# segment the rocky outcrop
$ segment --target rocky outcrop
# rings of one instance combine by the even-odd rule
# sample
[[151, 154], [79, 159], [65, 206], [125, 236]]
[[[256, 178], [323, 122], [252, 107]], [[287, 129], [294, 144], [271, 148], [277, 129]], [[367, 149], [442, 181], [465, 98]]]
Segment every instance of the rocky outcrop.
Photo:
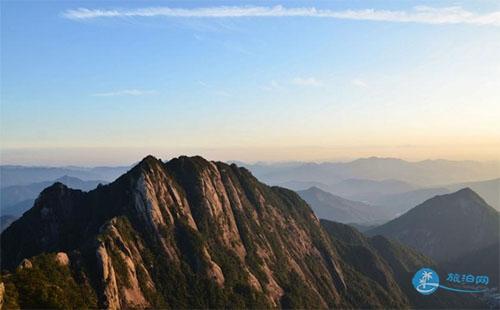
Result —
[[55, 257], [56, 262], [60, 265], [63, 266], [68, 266], [70, 262], [67, 254], [63, 252], [58, 252]]
[[3, 309], [4, 300], [5, 288], [4, 283], [2, 282], [0, 282], [0, 309]]
[[[80, 284], [91, 285], [97, 297], [98, 307], [112, 309], [135, 308], [310, 308], [408, 306], [404, 298], [388, 297], [381, 286], [388, 282], [393, 289], [396, 284], [387, 277], [376, 278], [380, 284], [366, 278], [363, 286], [356, 286], [362, 275], [342, 259], [343, 250], [337, 247], [307, 204], [294, 192], [278, 187], [269, 187], [255, 179], [246, 169], [218, 162], [210, 162], [200, 157], [179, 157], [164, 163], [150, 155], [114, 182], [87, 192], [69, 189], [59, 182], [44, 190], [31, 209], [2, 233], [0, 242], [2, 269], [13, 269], [24, 259], [47, 252], [56, 253], [55, 260], [59, 266], [64, 266]], [[368, 301], [353, 293], [353, 289], [361, 289], [369, 297]]]
[[19, 269], [29, 269], [33, 267], [33, 266], [30, 260], [28, 259], [23, 259], [18, 266]]
[[[200, 157], [180, 157], [165, 164], [150, 155], [127, 173], [114, 182], [87, 193], [69, 189], [59, 182], [43, 191], [32, 209], [2, 235], [2, 264], [7, 267], [20, 259], [47, 251], [60, 252], [56, 257], [59, 264], [68, 265], [71, 252], [82, 252], [85, 263], [97, 270], [89, 277], [94, 278], [102, 307], [110, 308], [136, 307], [143, 308], [162, 305], [178, 306], [174, 296], [165, 295], [165, 291], [179, 289], [166, 281], [169, 276], [180, 281], [174, 285], [191, 287], [189, 278], [196, 277], [200, 288], [214, 290], [226, 298], [240, 300], [239, 290], [252, 297], [246, 302], [278, 307], [295, 292], [291, 292], [295, 280], [301, 282], [300, 289], [320, 307], [329, 307], [341, 304], [341, 293], [346, 287], [336, 253], [309, 207], [293, 192], [278, 188], [270, 188], [257, 181], [247, 170], [217, 162], [209, 162]], [[21, 236], [21, 242], [14, 242], [14, 236]]]

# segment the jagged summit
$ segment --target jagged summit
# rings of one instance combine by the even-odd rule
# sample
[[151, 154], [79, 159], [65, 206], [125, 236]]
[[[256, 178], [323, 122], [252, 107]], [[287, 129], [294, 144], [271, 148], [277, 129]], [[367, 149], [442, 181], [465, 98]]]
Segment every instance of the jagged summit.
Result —
[[133, 175], [146, 171], [150, 171], [156, 169], [163, 169], [164, 163], [159, 159], [158, 159], [152, 155], [148, 155], [145, 157], [131, 168], [130, 170], [123, 175], [121, 176]]
[[56, 191], [66, 190], [69, 188], [65, 184], [59, 181], [56, 181], [50, 186], [44, 189], [41, 193], [46, 193], [44, 194], [50, 193]]
[[[406, 308], [411, 305], [408, 298], [392, 279], [391, 268], [376, 269], [363, 253], [372, 253], [373, 262], [381, 262], [366, 241], [350, 246], [328, 235], [311, 209], [295, 192], [279, 187], [270, 187], [260, 182], [246, 169], [220, 162], [208, 161], [198, 156], [191, 157], [183, 156], [164, 162], [152, 156], [148, 156], [115, 181], [87, 192], [72, 189], [57, 183], [44, 190], [33, 207], [0, 235], [1, 269], [16, 273], [16, 277], [2, 277], [11, 285], [30, 288], [43, 292], [48, 287], [58, 287], [57, 295], [68, 304], [77, 299], [80, 308], [288, 308]], [[21, 293], [18, 301], [21, 308], [53, 308], [57, 306], [44, 299], [45, 293], [40, 293], [41, 298], [34, 304]], [[350, 233], [346, 226], [342, 226], [340, 237], [363, 241], [363, 235]], [[32, 268], [15, 269], [25, 258], [30, 261]], [[56, 265], [59, 252], [67, 256], [64, 266]], [[30, 284], [16, 282], [21, 271]], [[391, 284], [391, 288], [385, 289], [375, 282]], [[416, 260], [415, 265], [424, 264], [426, 260]], [[356, 261], [351, 263], [351, 253]]]
[[[221, 163], [208, 161], [199, 156], [191, 157], [181, 156], [164, 163], [152, 156], [147, 156], [129, 171], [110, 184], [99, 187], [89, 192], [76, 191], [56, 183], [41, 194], [34, 207], [1, 234], [2, 268], [13, 269], [22, 259], [46, 252], [67, 252], [71, 260], [86, 266], [90, 270], [88, 275], [95, 284], [100, 307], [119, 308], [127, 306], [148, 307], [234, 307], [247, 307], [300, 306], [298, 296], [307, 297], [307, 303], [301, 306], [330, 307], [344, 303], [341, 295], [346, 285], [335, 253], [310, 208], [293, 191], [269, 187], [257, 181], [247, 170]], [[200, 299], [190, 294], [208, 290], [213, 294]], [[315, 260], [314, 268], [308, 265], [308, 260]], [[292, 233], [282, 234], [284, 230]]]

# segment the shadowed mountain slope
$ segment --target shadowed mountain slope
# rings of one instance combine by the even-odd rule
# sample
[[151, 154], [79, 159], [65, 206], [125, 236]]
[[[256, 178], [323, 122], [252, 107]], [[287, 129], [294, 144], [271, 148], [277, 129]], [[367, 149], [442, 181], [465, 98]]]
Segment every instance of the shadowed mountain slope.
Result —
[[199, 157], [180, 157], [165, 164], [150, 156], [114, 182], [86, 193], [57, 183], [43, 191], [33, 207], [1, 234], [2, 268], [12, 269], [24, 259], [46, 252], [66, 252], [79, 273], [83, 271], [94, 288], [101, 307], [117, 308], [133, 306], [186, 308], [215, 307], [267, 307], [280, 305], [284, 307], [329, 307], [347, 305], [344, 297], [346, 283], [338, 263], [339, 258], [309, 207], [294, 192], [279, 188], [272, 188], [259, 183], [247, 170], [221, 163], [209, 162]]
[[441, 262], [455, 259], [468, 252], [478, 250], [499, 241], [499, 226], [500, 220], [499, 213], [487, 204], [482, 198], [469, 188], [465, 188], [454, 193], [434, 197], [417, 206], [401, 216], [385, 224], [368, 231], [368, 235], [382, 235], [399, 241], [416, 249], [434, 259]]
[[379, 235], [372, 237], [367, 237], [351, 226], [326, 220], [321, 220], [321, 224], [332, 238], [333, 243], [343, 260], [349, 263], [345, 268], [360, 274], [396, 295], [402, 297], [413, 308], [427, 308], [431, 309], [448, 308], [485, 308], [484, 300], [479, 300], [474, 296], [458, 294], [444, 290], [439, 290], [431, 295], [424, 296], [416, 292], [411, 283], [412, 278], [416, 271], [423, 267], [432, 268], [443, 274], [455, 269], [443, 268], [432, 260], [413, 249], [402, 244]]
[[[6, 302], [13, 308], [67, 308], [73, 300], [82, 308], [271, 308], [334, 308], [370, 307], [407, 308], [412, 303], [389, 276], [372, 276], [370, 265], [362, 273], [350, 260], [322, 227], [310, 208], [297, 194], [289, 190], [263, 185], [244, 168], [217, 162], [209, 162], [200, 157], [179, 157], [165, 163], [149, 155], [116, 181], [87, 192], [70, 189], [59, 182], [45, 189], [36, 200], [34, 206], [0, 235], [1, 262], [6, 290]], [[426, 261], [416, 261], [415, 266]], [[455, 302], [454, 307], [464, 306]]]

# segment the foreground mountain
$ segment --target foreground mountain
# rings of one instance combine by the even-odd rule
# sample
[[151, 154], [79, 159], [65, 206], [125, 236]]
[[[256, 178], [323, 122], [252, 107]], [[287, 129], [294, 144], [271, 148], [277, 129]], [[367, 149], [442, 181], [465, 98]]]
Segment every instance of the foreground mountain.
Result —
[[[369, 308], [408, 308], [414, 304], [389, 271], [378, 278], [370, 263], [364, 265], [354, 264], [322, 227], [307, 204], [293, 191], [261, 184], [245, 169], [218, 162], [209, 162], [199, 157], [180, 157], [165, 163], [149, 156], [114, 182], [100, 186], [89, 192], [71, 189], [60, 183], [56, 183], [42, 192], [31, 209], [1, 234], [1, 260], [6, 303], [7, 308], [212, 308]], [[422, 257], [408, 265], [408, 270], [422, 267], [430, 262]], [[450, 298], [450, 307], [467, 306]]]
[[65, 175], [53, 181], [47, 181], [29, 184], [27, 185], [16, 185], [0, 188], [0, 211], [4, 214], [19, 216], [32, 206], [35, 199], [40, 193], [42, 190], [56, 182], [62, 183], [71, 188], [78, 189], [85, 191], [88, 191], [95, 188], [102, 183], [106, 183], [105, 181], [97, 180], [86, 180], [86, 181], [73, 177]]
[[[138, 165], [114, 182], [86, 193], [57, 183], [43, 191], [33, 207], [1, 234], [2, 268], [12, 269], [24, 259], [46, 252], [63, 252], [69, 256], [69, 266], [73, 280], [62, 276], [58, 281], [71, 288], [71, 282], [79, 283], [82, 291], [92, 286], [98, 307], [120, 308], [127, 307], [215, 308], [228, 307], [326, 307], [354, 305], [345, 297], [347, 284], [339, 263], [339, 258], [311, 210], [295, 193], [284, 189], [268, 187], [260, 183], [246, 170], [220, 163], [208, 162], [199, 157], [174, 159], [166, 164], [152, 157], [147, 157]], [[16, 273], [6, 277], [14, 287], [26, 287]], [[19, 294], [19, 305], [33, 305], [22, 297], [30, 294]], [[37, 266], [39, 259], [29, 260], [33, 270], [41, 271]]]
[[482, 249], [499, 241], [500, 217], [498, 212], [487, 204], [482, 198], [469, 188], [465, 188], [454, 193], [438, 196], [428, 200], [399, 217], [385, 224], [368, 231], [368, 235], [382, 235], [399, 241], [414, 248], [440, 262], [454, 260], [467, 253]]
[[376, 207], [365, 204], [361, 202], [345, 199], [322, 190], [316, 187], [311, 187], [309, 189], [297, 192], [301, 198], [305, 200], [311, 207], [318, 218], [330, 220], [345, 223], [364, 223], [376, 221], [384, 217], [384, 216], [378, 214]]
[[0, 218], [0, 233], [4, 230], [13, 222], [17, 219], [17, 217], [10, 215], [1, 215]]

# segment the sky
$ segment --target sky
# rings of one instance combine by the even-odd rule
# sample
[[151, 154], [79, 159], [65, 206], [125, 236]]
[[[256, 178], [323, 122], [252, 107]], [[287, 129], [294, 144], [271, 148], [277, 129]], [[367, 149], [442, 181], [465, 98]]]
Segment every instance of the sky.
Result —
[[308, 160], [315, 161], [351, 159], [370, 156], [396, 157], [411, 160], [443, 158], [452, 159], [497, 160], [500, 156], [500, 1], [394, 1], [256, 1], [252, 2], [208, 1], [119, 1], [1, 1], [1, 57], [0, 158], [1, 164], [66, 165], [90, 165], [129, 164], [148, 154], [165, 157], [199, 154], [217, 160], [268, 161]]

